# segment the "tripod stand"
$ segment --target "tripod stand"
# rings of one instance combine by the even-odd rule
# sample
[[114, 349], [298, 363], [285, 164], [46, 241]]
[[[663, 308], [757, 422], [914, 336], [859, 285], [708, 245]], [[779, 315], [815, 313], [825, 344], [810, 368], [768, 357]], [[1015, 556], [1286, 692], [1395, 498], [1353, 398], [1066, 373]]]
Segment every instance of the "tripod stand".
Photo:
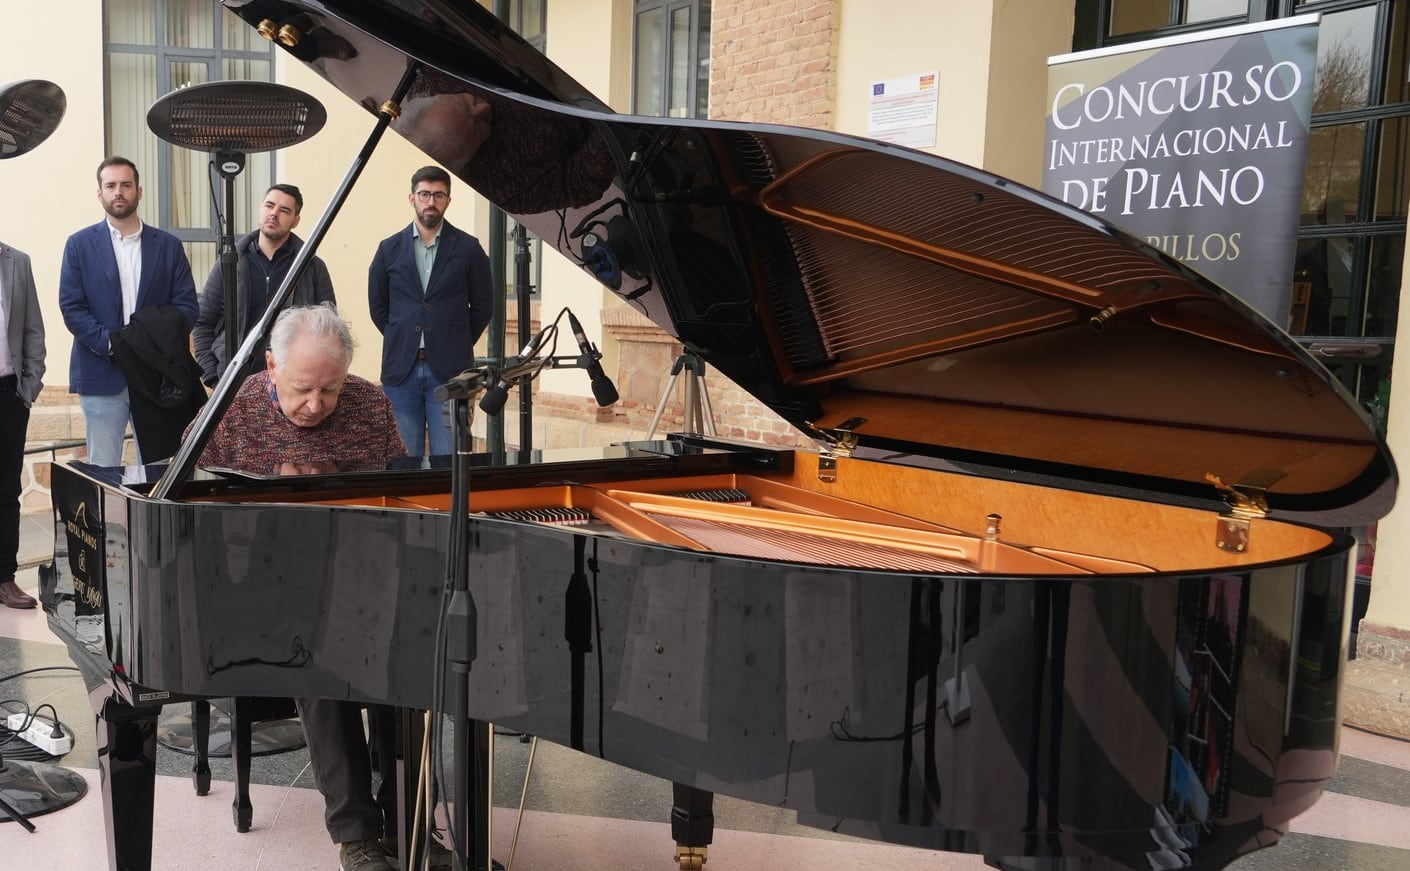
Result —
[[707, 386], [704, 380], [704, 362], [697, 354], [687, 351], [677, 357], [672, 366], [670, 379], [658, 403], [657, 409], [646, 434], [647, 439], [654, 437], [670, 396], [684, 375], [682, 405], [683, 411], [682, 432], [696, 434], [717, 435]]

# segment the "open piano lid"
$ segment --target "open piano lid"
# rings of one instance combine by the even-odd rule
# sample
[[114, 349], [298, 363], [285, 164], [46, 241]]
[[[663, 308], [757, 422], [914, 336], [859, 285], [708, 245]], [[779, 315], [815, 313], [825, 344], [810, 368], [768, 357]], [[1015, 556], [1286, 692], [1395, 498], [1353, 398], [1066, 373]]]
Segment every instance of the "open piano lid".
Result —
[[1388, 512], [1396, 478], [1390, 454], [1352, 397], [1289, 337], [1209, 280], [1100, 220], [1006, 179], [931, 155], [856, 137], [780, 126], [625, 116], [613, 112], [477, 4], [423, 0], [225, 0], [227, 6], [374, 114], [413, 65], [418, 69], [393, 128], [795, 426], [861, 456], [922, 465], [972, 466], [1175, 501], [1213, 500], [1222, 485], [1265, 491], [1269, 513], [1349, 527]]

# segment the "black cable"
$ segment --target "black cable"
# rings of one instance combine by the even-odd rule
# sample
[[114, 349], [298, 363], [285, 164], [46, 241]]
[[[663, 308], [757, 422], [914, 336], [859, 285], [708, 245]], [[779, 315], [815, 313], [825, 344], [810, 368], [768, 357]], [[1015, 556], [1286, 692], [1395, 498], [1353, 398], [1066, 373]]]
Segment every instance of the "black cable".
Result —
[[[210, 195], [211, 205], [216, 217], [215, 227], [218, 238], [221, 234], [221, 230], [226, 226], [225, 218], [216, 191], [220, 184], [217, 180], [216, 160], [213, 155], [208, 162], [208, 191]], [[229, 204], [232, 209], [234, 204]]]
[[39, 719], [39, 714], [43, 709], [48, 708], [54, 716], [50, 722], [57, 726], [62, 725], [56, 710], [52, 704], [44, 703], [32, 709], [29, 707], [28, 703], [21, 699], [8, 699], [0, 703], [0, 708], [9, 705], [19, 705], [23, 707], [23, 712], [16, 710], [11, 713], [23, 713], [25, 717], [24, 721], [18, 730], [11, 729], [8, 724], [8, 716], [0, 723], [0, 728], [13, 733], [17, 736], [28, 730], [35, 720]]
[[76, 672], [79, 670], [74, 666], [45, 666], [25, 670], [1, 677], [0, 678], [0, 683], [23, 676], [40, 672], [57, 670], [72, 671]]

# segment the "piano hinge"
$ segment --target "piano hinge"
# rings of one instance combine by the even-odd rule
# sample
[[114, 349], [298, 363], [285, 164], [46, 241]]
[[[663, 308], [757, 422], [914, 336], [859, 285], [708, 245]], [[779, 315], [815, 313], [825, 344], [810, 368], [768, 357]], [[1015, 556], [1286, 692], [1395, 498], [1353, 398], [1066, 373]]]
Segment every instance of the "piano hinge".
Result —
[[1223, 550], [1239, 553], [1245, 553], [1250, 547], [1249, 535], [1251, 520], [1267, 517], [1268, 510], [1266, 490], [1285, 475], [1282, 471], [1258, 468], [1233, 485], [1226, 484], [1218, 475], [1206, 472], [1205, 479], [1214, 486], [1229, 507], [1229, 513], [1218, 517], [1216, 521], [1216, 546]]
[[815, 435], [823, 441], [819, 454], [818, 479], [825, 483], [832, 483], [836, 481], [837, 473], [837, 459], [850, 457], [860, 438], [852, 430], [866, 423], [866, 419], [853, 417], [845, 420], [831, 430], [826, 430], [816, 427], [810, 427]]

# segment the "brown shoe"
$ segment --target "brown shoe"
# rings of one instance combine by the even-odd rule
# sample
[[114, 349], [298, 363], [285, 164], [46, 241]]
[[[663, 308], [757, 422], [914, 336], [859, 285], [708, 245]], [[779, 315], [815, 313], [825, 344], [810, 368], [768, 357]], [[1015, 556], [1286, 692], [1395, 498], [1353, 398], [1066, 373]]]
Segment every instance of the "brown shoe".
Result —
[[21, 609], [34, 609], [38, 603], [35, 598], [22, 591], [14, 581], [8, 580], [0, 581], [0, 603], [10, 608]]

